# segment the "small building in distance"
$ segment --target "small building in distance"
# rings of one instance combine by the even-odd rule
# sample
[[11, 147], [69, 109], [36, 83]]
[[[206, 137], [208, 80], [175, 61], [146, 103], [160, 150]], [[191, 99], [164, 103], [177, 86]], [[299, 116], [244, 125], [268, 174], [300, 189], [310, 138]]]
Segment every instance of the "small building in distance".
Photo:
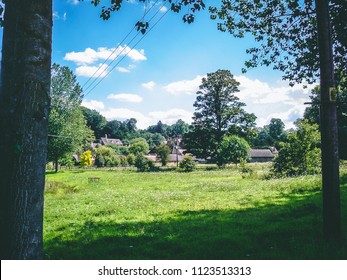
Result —
[[123, 144], [121, 140], [120, 139], [108, 138], [106, 134], [105, 137], [101, 137], [100, 142], [101, 145], [108, 145], [113, 144], [119, 146], [123, 146]]
[[278, 155], [278, 151], [274, 148], [270, 148], [272, 149], [251, 149], [250, 154], [250, 162], [270, 162]]

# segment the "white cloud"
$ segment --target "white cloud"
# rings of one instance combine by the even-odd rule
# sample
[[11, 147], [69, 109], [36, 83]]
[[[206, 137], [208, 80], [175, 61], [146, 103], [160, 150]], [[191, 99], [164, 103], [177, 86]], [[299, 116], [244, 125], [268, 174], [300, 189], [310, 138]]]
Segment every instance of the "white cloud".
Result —
[[142, 83], [142, 87], [143, 87], [150, 90], [154, 88], [156, 84], [154, 81], [150, 81], [146, 83]]
[[100, 66], [85, 66], [87, 65], [80, 66], [76, 68], [76, 72], [77, 76], [93, 77], [102, 78], [108, 76], [107, 65], [103, 64], [98, 65]]
[[92, 101], [82, 101], [82, 104], [81, 105], [90, 109], [99, 111], [105, 109], [105, 106], [103, 102], [94, 100], [90, 100]]
[[315, 85], [309, 85], [305, 90], [302, 84], [298, 84], [291, 88], [285, 81], [279, 81], [271, 85], [265, 82], [263, 82], [257, 79], [253, 80], [243, 76], [235, 76], [235, 79], [240, 82], [240, 87], [239, 85], [240, 92], [234, 94], [247, 104], [246, 110], [253, 113], [258, 117], [257, 121], [257, 125], [261, 127], [270, 123], [271, 118], [281, 118], [288, 129], [294, 127], [293, 121], [295, 121], [298, 117], [302, 117], [306, 107], [303, 103], [309, 100], [309, 94]]
[[311, 85], [304, 89], [302, 84], [298, 84], [293, 87], [288, 86], [285, 82], [281, 81], [274, 84], [275, 85], [270, 85], [257, 79], [252, 80], [244, 76], [235, 76], [235, 78], [240, 84], [239, 88], [240, 92], [235, 94], [242, 100], [247, 100], [251, 99], [252, 102], [259, 104], [273, 104], [281, 102], [287, 104], [296, 104], [298, 99], [299, 98], [307, 100], [308, 99], [308, 95], [311, 90], [315, 85]]
[[272, 118], [279, 118], [285, 123], [285, 127], [286, 129], [295, 128], [294, 121], [298, 120], [296, 119], [302, 117], [304, 110], [304, 108], [300, 108], [299, 106], [291, 108], [289, 110], [285, 111], [272, 113], [264, 117], [257, 119], [257, 126], [262, 127], [269, 124]]
[[141, 103], [143, 99], [142, 98], [141, 96], [134, 94], [129, 94], [123, 93], [121, 94], [112, 94], [108, 95], [107, 99], [112, 99], [123, 102], [140, 103]]
[[66, 53], [64, 60], [75, 62], [77, 65], [81, 65], [92, 64], [100, 60], [113, 60], [121, 56], [125, 56], [129, 57], [133, 61], [138, 61], [147, 60], [143, 49], [138, 50], [129, 48], [129, 46], [125, 45], [123, 46], [119, 46], [116, 48], [110, 48], [100, 47], [96, 50], [91, 48], [87, 48], [81, 52], [74, 52]]
[[127, 68], [123, 67], [116, 67], [117, 71], [124, 73], [128, 73], [131, 71]]
[[63, 15], [64, 16], [60, 16], [58, 12], [57, 11], [53, 11], [53, 18], [57, 20], [61, 20], [60, 19], [64, 21], [66, 21], [67, 17], [67, 13], [65, 11]]
[[195, 94], [198, 90], [202, 80], [203, 76], [197, 75], [194, 79], [190, 80], [183, 80], [175, 82], [170, 83], [162, 88], [172, 94], [186, 94], [191, 95]]
[[80, 0], [68, 0], [68, 2], [74, 5], [75, 5], [79, 4]]
[[182, 119], [184, 121], [188, 123], [192, 123], [192, 119], [193, 113], [182, 109], [176, 108], [174, 108], [167, 111], [159, 111], [149, 112], [149, 116], [154, 120], [154, 123], [157, 123], [160, 119], [163, 123], [167, 124], [171, 124], [175, 123], [178, 119]]
[[162, 6], [160, 9], [161, 12], [165, 12], [169, 10], [168, 9], [166, 6]]

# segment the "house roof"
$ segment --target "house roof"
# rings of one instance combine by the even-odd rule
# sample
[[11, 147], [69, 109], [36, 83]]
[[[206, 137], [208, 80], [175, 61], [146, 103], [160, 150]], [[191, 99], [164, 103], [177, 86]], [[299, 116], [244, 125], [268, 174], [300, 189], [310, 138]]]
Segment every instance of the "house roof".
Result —
[[250, 154], [251, 158], [274, 158], [275, 156], [275, 154], [270, 151], [272, 150], [268, 149], [251, 149]]
[[114, 139], [105, 137], [101, 137], [101, 143], [104, 145], [114, 144], [117, 145], [122, 146], [123, 144], [121, 140], [119, 139]]

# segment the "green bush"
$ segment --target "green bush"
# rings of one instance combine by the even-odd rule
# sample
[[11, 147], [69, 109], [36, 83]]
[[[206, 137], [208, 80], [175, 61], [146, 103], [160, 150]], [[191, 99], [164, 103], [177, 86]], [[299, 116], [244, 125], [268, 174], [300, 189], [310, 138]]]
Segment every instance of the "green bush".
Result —
[[245, 159], [241, 159], [240, 162], [240, 166], [239, 166], [241, 174], [243, 179], [247, 178], [251, 178], [254, 176], [254, 172], [253, 169], [248, 166], [247, 165], [247, 161]]
[[145, 139], [141, 138], [137, 138], [133, 140], [132, 139], [131, 144], [128, 150], [131, 153], [136, 154], [134, 155], [141, 154], [147, 154], [149, 151], [149, 146]]
[[127, 159], [128, 165], [133, 166], [135, 164], [135, 160], [136, 158], [134, 154], [131, 153], [127, 155]]
[[320, 145], [320, 134], [318, 129], [318, 125], [310, 125], [307, 120], [299, 120], [296, 124], [298, 129], [288, 135], [288, 143], [281, 143], [279, 154], [275, 159], [270, 174], [273, 177], [284, 177], [314, 174], [320, 173], [321, 167], [321, 152], [319, 147]]
[[95, 165], [99, 167], [110, 167], [117, 166], [120, 164], [120, 160], [116, 153], [111, 147], [102, 146], [98, 148], [97, 148], [96, 152], [95, 161]]
[[156, 155], [157, 159], [161, 162], [162, 166], [166, 166], [169, 160], [170, 148], [165, 144], [160, 144], [156, 149]]
[[188, 155], [186, 155], [183, 160], [179, 163], [179, 167], [182, 171], [186, 172], [190, 172], [194, 170], [196, 167], [196, 165], [192, 157]]
[[246, 161], [249, 157], [250, 147], [247, 141], [244, 139], [234, 135], [230, 136], [224, 136], [220, 146], [218, 150], [217, 163], [219, 167], [226, 165], [224, 164], [232, 163], [237, 164], [241, 162], [242, 161]]
[[121, 155], [119, 157], [120, 161], [120, 165], [123, 166], [127, 166], [128, 164], [127, 156]]
[[135, 159], [135, 163], [134, 164], [138, 171], [143, 172], [149, 171], [153, 171], [156, 169], [155, 162], [152, 160], [147, 158], [142, 154], [138, 154]]

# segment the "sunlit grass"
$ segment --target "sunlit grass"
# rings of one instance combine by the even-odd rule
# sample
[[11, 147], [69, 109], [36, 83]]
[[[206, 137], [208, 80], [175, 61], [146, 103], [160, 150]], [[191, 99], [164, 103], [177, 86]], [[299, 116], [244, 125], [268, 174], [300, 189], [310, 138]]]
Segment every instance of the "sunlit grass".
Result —
[[[262, 176], [268, 169], [268, 165], [258, 164], [250, 167], [255, 171], [248, 177], [243, 176], [236, 166], [221, 170], [213, 169], [208, 171], [202, 167], [191, 173], [184, 173], [172, 171], [145, 173], [141, 173], [131, 170], [73, 170], [47, 174], [47, 185], [45, 205], [45, 222], [44, 226], [45, 254], [47, 258], [62, 259], [283, 259], [347, 258], [346, 244], [333, 252], [323, 248], [321, 212], [321, 176], [309, 176], [294, 178], [263, 180]], [[346, 207], [347, 197], [346, 172], [342, 172], [342, 190], [343, 220], [347, 218]], [[88, 182], [90, 177], [99, 177], [99, 182]], [[343, 233], [347, 231], [345, 224]]]

